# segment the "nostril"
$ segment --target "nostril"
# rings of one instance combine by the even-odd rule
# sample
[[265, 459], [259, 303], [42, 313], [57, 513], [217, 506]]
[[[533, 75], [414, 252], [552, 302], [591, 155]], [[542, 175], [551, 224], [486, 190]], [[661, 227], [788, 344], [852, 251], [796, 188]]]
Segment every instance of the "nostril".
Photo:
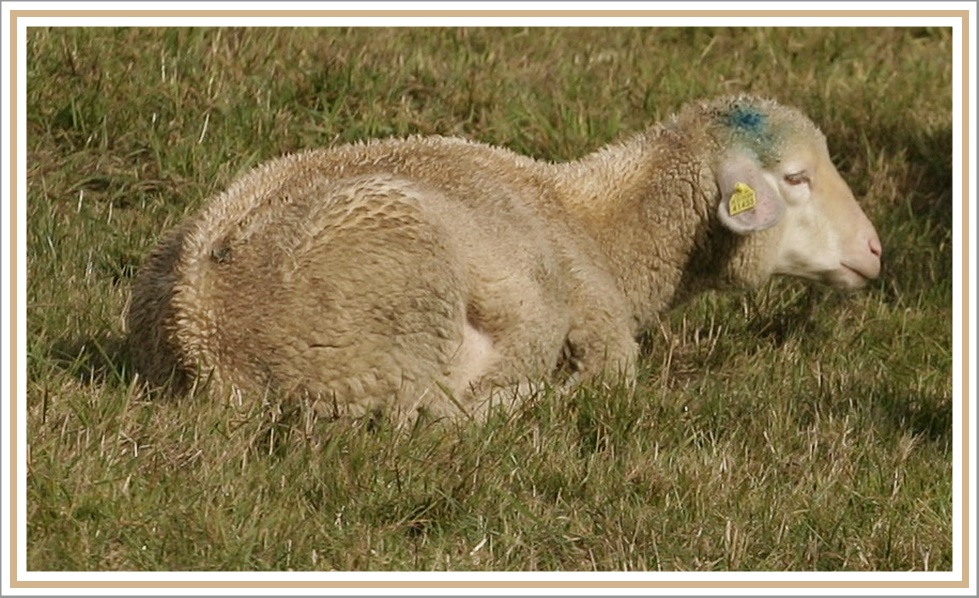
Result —
[[882, 248], [880, 243], [878, 239], [872, 238], [869, 242], [869, 248], [872, 254], [879, 258], [881, 257], [882, 253]]

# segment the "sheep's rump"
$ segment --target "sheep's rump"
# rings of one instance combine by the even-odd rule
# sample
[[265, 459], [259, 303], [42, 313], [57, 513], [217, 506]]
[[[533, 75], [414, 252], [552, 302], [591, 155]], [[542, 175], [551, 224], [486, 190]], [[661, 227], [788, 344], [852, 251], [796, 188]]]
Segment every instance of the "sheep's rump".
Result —
[[134, 350], [137, 368], [157, 384], [167, 377], [183, 385], [202, 379], [221, 392], [263, 393], [269, 391], [313, 397], [321, 409], [356, 414], [391, 406], [408, 412], [420, 406], [446, 413], [467, 402], [479, 384], [501, 384], [546, 376], [555, 368], [568, 327], [562, 296], [557, 256], [534, 227], [541, 218], [530, 208], [508, 200], [515, 192], [504, 188], [500, 197], [484, 198], [398, 173], [374, 172], [344, 176], [312, 171], [308, 161], [292, 157], [253, 173], [227, 191], [153, 253], [136, 283], [129, 320], [132, 333], [139, 339]]

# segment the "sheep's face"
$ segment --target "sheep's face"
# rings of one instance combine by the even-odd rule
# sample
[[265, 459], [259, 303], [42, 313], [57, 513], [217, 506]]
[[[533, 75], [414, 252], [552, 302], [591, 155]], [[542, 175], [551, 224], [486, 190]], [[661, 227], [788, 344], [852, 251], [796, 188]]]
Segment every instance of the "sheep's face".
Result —
[[740, 236], [765, 231], [761, 257], [766, 273], [797, 276], [822, 282], [839, 288], [852, 289], [864, 286], [880, 272], [881, 245], [876, 231], [857, 203], [849, 188], [832, 164], [824, 138], [806, 118], [793, 114], [788, 123], [773, 123], [774, 134], [765, 139], [782, 139], [781, 143], [767, 145], [768, 159], [760, 159], [757, 148], [738, 149], [725, 154], [714, 168], [721, 195], [718, 215], [722, 224]]
[[860, 288], [880, 274], [882, 249], [876, 230], [859, 206], [848, 186], [833, 166], [824, 140], [820, 139], [818, 143], [796, 144], [767, 173], [785, 204], [784, 214], [777, 226], [782, 230], [773, 265], [775, 273], [798, 276], [823, 282], [839, 288]]

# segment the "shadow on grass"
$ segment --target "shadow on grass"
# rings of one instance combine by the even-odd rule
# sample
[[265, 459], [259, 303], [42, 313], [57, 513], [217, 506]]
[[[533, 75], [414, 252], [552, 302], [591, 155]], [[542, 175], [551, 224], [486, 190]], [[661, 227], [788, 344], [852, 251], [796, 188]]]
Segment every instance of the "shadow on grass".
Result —
[[919, 193], [914, 193], [910, 199], [910, 207], [915, 217], [929, 220], [935, 226], [936, 232], [946, 232], [951, 230], [953, 225], [952, 203], [953, 183], [953, 168], [952, 157], [953, 139], [951, 127], [945, 127], [915, 135], [906, 133], [902, 142], [907, 149], [909, 161], [912, 165], [908, 183]]
[[909, 432], [914, 435], [939, 444], [950, 446], [953, 439], [953, 404], [949, 397], [934, 395], [921, 396], [908, 389], [901, 389], [893, 387], [867, 389], [866, 396], [871, 397], [875, 404], [874, 412], [886, 414], [889, 422], [896, 430]]
[[955, 224], [954, 213], [954, 166], [952, 160], [952, 127], [943, 127], [932, 130], [907, 130], [897, 125], [894, 132], [879, 133], [880, 143], [900, 148], [905, 155], [909, 170], [897, 183], [905, 199], [903, 203], [892, 206], [888, 213], [879, 214], [878, 229], [885, 244], [882, 281], [890, 279], [891, 283], [880, 285], [890, 303], [903, 295], [924, 293], [933, 297], [939, 288], [951, 290], [954, 275], [952, 267], [953, 252], [961, 251], [961, 247], [954, 247], [952, 242]]
[[134, 376], [132, 364], [128, 351], [126, 337], [106, 332], [105, 333], [83, 336], [56, 341], [50, 349], [49, 356], [52, 362], [57, 367], [83, 383], [93, 385], [110, 384], [126, 386], [132, 383]]

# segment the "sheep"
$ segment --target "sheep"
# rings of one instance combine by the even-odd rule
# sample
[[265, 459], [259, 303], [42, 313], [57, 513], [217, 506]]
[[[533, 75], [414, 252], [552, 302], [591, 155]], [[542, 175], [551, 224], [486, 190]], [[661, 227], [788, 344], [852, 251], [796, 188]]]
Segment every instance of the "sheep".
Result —
[[876, 230], [831, 162], [824, 135], [804, 114], [771, 100], [745, 95], [690, 103], [666, 121], [570, 163], [548, 163], [485, 144], [438, 136], [377, 140], [286, 155], [251, 170], [178, 227], [152, 251], [134, 283], [127, 321], [134, 366], [147, 383], [184, 392], [201, 380], [218, 396], [262, 396], [269, 392], [309, 399], [320, 414], [425, 413], [447, 418], [483, 415], [489, 404], [515, 402], [542, 383], [572, 386], [592, 380], [634, 380], [640, 334], [650, 329], [664, 311], [703, 291], [754, 288], [777, 274], [811, 279], [842, 289], [858, 289], [879, 276], [882, 250]]

